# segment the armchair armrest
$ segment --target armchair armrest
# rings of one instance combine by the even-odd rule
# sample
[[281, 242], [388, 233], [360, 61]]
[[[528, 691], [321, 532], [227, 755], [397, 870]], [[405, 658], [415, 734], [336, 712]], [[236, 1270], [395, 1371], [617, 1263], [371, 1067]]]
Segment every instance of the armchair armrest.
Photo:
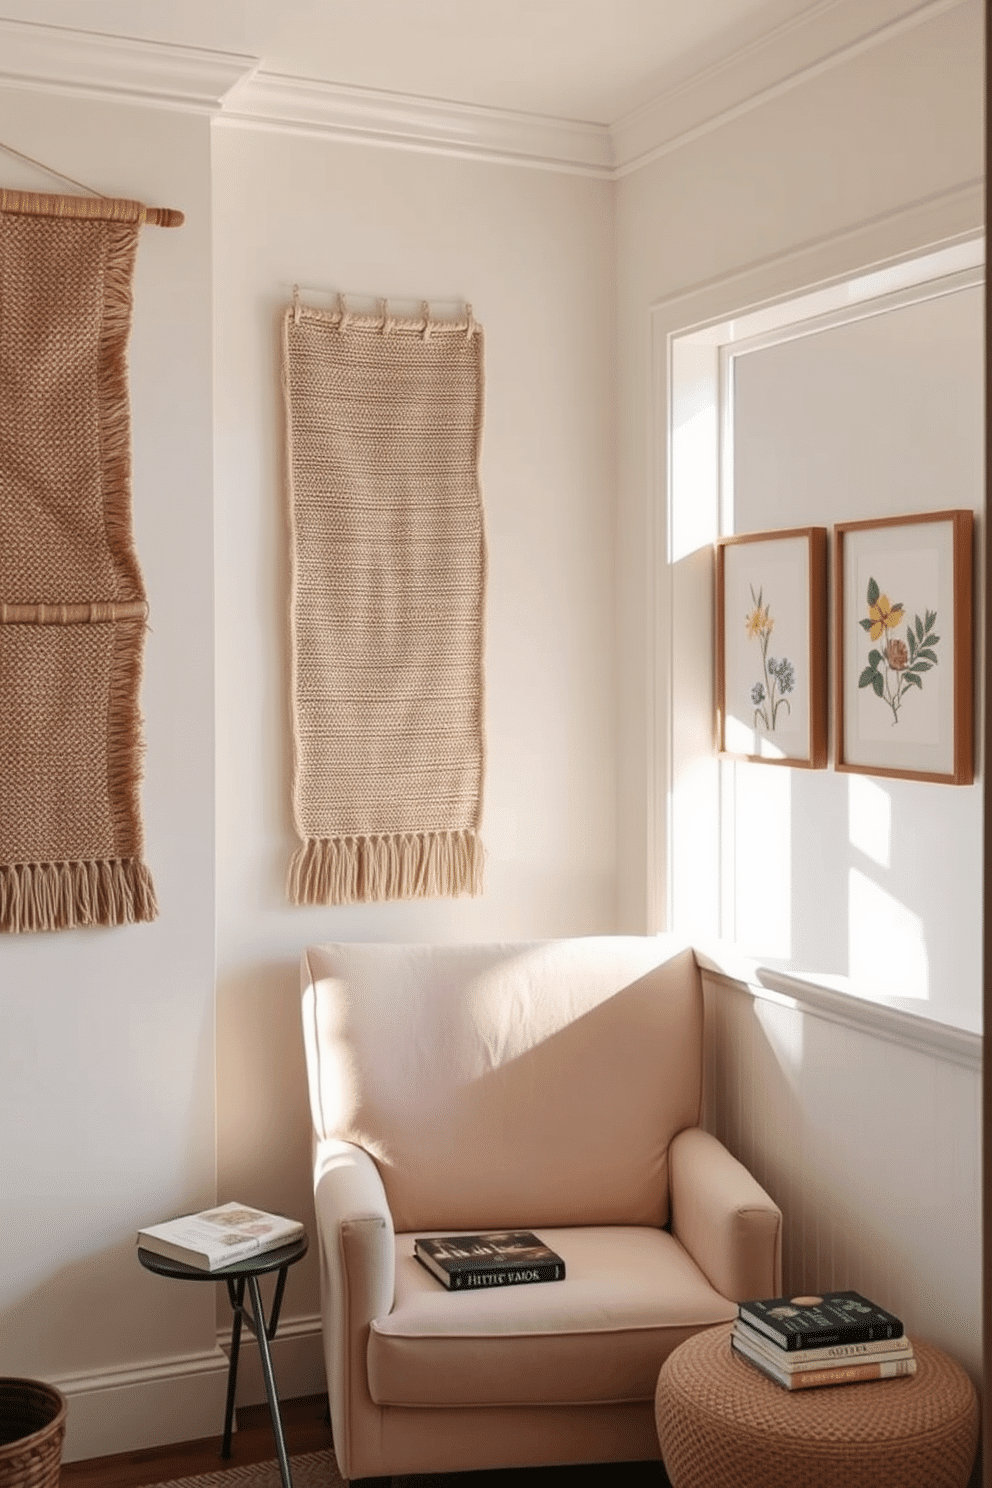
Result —
[[317, 1227], [324, 1272], [331, 1286], [335, 1305], [343, 1307], [345, 1298], [336, 1294], [347, 1272], [348, 1309], [354, 1326], [356, 1309], [366, 1321], [389, 1312], [393, 1303], [395, 1271], [394, 1227], [379, 1172], [368, 1153], [356, 1145], [334, 1138], [323, 1138], [314, 1145], [314, 1190]]
[[320, 1259], [321, 1312], [327, 1385], [336, 1452], [341, 1471], [350, 1477], [355, 1425], [376, 1413], [368, 1391], [365, 1359], [371, 1322], [392, 1310], [395, 1282], [395, 1247], [394, 1228], [379, 1172], [369, 1154], [356, 1145], [334, 1138], [319, 1139], [314, 1146], [314, 1196]]
[[743, 1165], [713, 1136], [697, 1127], [683, 1130], [674, 1139], [669, 1148], [672, 1233], [722, 1296], [734, 1301], [780, 1295], [781, 1289], [781, 1211]]

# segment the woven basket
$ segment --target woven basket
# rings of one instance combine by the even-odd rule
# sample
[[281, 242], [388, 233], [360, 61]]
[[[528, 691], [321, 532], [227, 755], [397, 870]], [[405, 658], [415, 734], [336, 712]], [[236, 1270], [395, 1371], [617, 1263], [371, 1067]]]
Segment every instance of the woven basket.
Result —
[[0, 1488], [58, 1488], [62, 1447], [65, 1430], [67, 1403], [61, 1392], [51, 1385], [29, 1379], [0, 1377]]

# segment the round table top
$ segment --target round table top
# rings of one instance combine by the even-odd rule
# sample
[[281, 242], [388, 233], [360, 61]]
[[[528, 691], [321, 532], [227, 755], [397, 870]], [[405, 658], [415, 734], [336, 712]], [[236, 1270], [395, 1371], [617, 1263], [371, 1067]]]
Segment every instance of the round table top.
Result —
[[227, 1267], [210, 1270], [195, 1267], [176, 1259], [153, 1252], [139, 1246], [137, 1251], [139, 1262], [150, 1271], [176, 1279], [214, 1281], [254, 1274], [264, 1274], [292, 1264], [301, 1259], [308, 1251], [308, 1238], [305, 1234], [285, 1245], [252, 1255]]
[[704, 1330], [677, 1348], [663, 1364], [658, 1387], [658, 1400], [675, 1398], [697, 1420], [704, 1418], [734, 1434], [738, 1441], [749, 1438], [767, 1445], [777, 1438], [782, 1443], [870, 1443], [875, 1446], [942, 1430], [955, 1420], [977, 1419], [977, 1393], [968, 1373], [939, 1349], [913, 1340], [917, 1371], [914, 1375], [838, 1386], [791, 1391], [772, 1381], [730, 1348], [731, 1325]]

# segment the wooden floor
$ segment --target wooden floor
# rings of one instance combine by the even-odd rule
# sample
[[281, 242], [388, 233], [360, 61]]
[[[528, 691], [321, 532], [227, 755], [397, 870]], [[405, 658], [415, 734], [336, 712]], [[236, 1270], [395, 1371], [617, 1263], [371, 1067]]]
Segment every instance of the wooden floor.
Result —
[[[230, 1464], [220, 1458], [221, 1435], [207, 1439], [66, 1464], [61, 1469], [60, 1488], [144, 1488], [173, 1479], [214, 1472], [226, 1466], [275, 1459], [275, 1448], [267, 1405], [239, 1408]], [[660, 1462], [454, 1474], [430, 1479], [432, 1486], [442, 1481], [450, 1488], [592, 1488], [668, 1488], [668, 1481]], [[332, 1446], [331, 1428], [325, 1421], [326, 1395], [281, 1402], [286, 1445], [290, 1457]], [[395, 1480], [412, 1488], [422, 1488], [424, 1479]]]
[[[220, 1459], [221, 1436], [185, 1443], [62, 1465], [60, 1488], [140, 1488], [178, 1478], [217, 1471], [223, 1467], [274, 1459], [276, 1454], [268, 1407], [262, 1406], [239, 1407], [230, 1463]], [[330, 1426], [325, 1422], [326, 1396], [320, 1396], [282, 1402], [282, 1416], [287, 1449], [291, 1456], [315, 1451], [332, 1445]]]

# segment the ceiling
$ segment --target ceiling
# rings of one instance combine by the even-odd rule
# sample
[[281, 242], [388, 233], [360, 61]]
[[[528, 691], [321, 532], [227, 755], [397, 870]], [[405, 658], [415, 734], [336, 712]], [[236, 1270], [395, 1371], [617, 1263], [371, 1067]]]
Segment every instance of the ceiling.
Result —
[[0, 0], [0, 19], [225, 53], [256, 59], [265, 73], [387, 93], [608, 126], [666, 93], [802, 23], [808, 26], [835, 19], [838, 12], [860, 13], [864, 21], [929, 8], [919, 0]]

